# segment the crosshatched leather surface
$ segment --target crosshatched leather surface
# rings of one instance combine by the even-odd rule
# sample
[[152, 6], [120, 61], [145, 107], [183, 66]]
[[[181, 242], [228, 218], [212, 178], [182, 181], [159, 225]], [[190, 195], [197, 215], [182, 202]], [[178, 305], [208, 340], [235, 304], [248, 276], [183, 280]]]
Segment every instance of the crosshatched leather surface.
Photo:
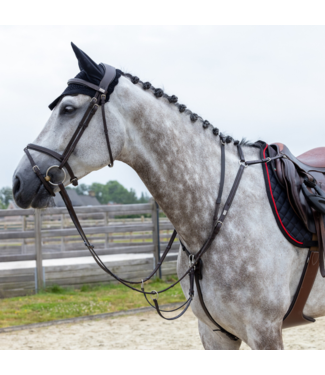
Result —
[[[290, 242], [296, 246], [303, 248], [308, 248], [316, 245], [312, 240], [312, 233], [308, 231], [303, 222], [296, 214], [290, 205], [285, 188], [281, 186], [276, 177], [270, 162], [263, 165], [263, 172], [267, 191], [270, 204], [279, 228], [286, 238]], [[261, 158], [264, 158], [263, 153], [266, 146], [266, 143], [258, 141], [255, 145], [261, 148]], [[266, 148], [265, 157], [269, 156]], [[276, 208], [273, 206], [275, 201]], [[276, 212], [277, 209], [279, 216], [279, 218]], [[270, 191], [270, 183], [271, 187], [272, 191]], [[274, 201], [273, 201], [272, 196], [273, 194]]]

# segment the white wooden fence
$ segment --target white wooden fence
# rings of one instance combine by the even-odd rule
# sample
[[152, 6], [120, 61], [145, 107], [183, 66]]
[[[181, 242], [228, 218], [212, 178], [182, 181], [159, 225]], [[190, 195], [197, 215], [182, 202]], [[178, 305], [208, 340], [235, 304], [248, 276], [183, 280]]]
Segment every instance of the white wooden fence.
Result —
[[[66, 208], [59, 208], [55, 207], [42, 210], [29, 209], [25, 210], [0, 210], [0, 297], [6, 297], [31, 293], [53, 284], [78, 287], [85, 284], [103, 283], [113, 280], [93, 262], [89, 261], [87, 265], [77, 260], [90, 255], [68, 215]], [[156, 265], [160, 257], [160, 248], [163, 250], [173, 230], [172, 224], [165, 218], [159, 218], [158, 209], [154, 201], [146, 204], [118, 205], [83, 207], [76, 207], [75, 210], [90, 241], [95, 247], [97, 254], [107, 259], [106, 255], [119, 254], [142, 254], [141, 256], [117, 261], [107, 261], [106, 266], [115, 268], [113, 272], [119, 273], [121, 277], [129, 277], [134, 280], [146, 276]], [[176, 274], [176, 252], [180, 244], [175, 240], [172, 251], [163, 270], [163, 275]], [[118, 218], [127, 215], [142, 215], [140, 219]], [[44, 267], [44, 261], [58, 259], [57, 265], [50, 264]], [[28, 261], [35, 261], [35, 267], [23, 267]], [[70, 258], [68, 262], [64, 262], [63, 258]], [[71, 258], [77, 258], [75, 264]]]

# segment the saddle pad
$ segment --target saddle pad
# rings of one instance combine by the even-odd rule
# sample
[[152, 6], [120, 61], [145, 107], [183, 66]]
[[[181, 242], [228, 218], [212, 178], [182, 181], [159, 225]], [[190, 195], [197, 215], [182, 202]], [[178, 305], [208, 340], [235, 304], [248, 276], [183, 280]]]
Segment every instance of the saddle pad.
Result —
[[[313, 246], [317, 246], [317, 242], [312, 240], [312, 233], [308, 231], [303, 222], [296, 214], [292, 208], [288, 199], [286, 191], [279, 182], [272, 167], [271, 163], [264, 163], [262, 165], [265, 182], [268, 198], [278, 226], [281, 231], [288, 241], [294, 245], [301, 248], [309, 248]], [[269, 157], [268, 150], [268, 146], [265, 142], [259, 141], [253, 145], [260, 148], [260, 159]]]

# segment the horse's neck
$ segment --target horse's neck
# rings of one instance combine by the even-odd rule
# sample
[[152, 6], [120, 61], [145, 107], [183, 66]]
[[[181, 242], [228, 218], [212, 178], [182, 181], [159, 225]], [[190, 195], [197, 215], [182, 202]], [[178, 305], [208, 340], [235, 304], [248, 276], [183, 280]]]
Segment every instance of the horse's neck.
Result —
[[[119, 158], [131, 166], [138, 174], [156, 201], [171, 221], [182, 238], [193, 251], [200, 247], [207, 237], [212, 227], [212, 219], [219, 185], [220, 173], [220, 138], [213, 135], [211, 129], [203, 129], [201, 122], [191, 123], [188, 115], [179, 113], [177, 107], [170, 104], [163, 99], [157, 99], [151, 94], [143, 91], [137, 87], [133, 87], [132, 94], [134, 101], [127, 109], [126, 129], [127, 137], [125, 146]], [[227, 160], [233, 159], [238, 160], [236, 148], [233, 144], [227, 146]], [[238, 162], [232, 164], [234, 169], [238, 169]], [[235, 175], [228, 169], [227, 174]]]

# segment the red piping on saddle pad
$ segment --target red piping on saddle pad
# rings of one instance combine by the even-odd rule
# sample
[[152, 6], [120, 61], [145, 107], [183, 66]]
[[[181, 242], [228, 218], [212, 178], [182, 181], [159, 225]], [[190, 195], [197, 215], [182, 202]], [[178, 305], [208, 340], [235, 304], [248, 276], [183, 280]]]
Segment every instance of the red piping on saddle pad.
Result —
[[[286, 229], [282, 222], [276, 206], [275, 201], [273, 195], [270, 179], [268, 168], [268, 167], [267, 163], [264, 163], [264, 167], [265, 166], [268, 178], [268, 180], [270, 192], [275, 210], [278, 218], [281, 224], [281, 225], [288, 236], [294, 241], [299, 244], [303, 244], [303, 242], [298, 241], [291, 236]], [[263, 152], [263, 156], [265, 159], [265, 152], [268, 146], [267, 144]]]

